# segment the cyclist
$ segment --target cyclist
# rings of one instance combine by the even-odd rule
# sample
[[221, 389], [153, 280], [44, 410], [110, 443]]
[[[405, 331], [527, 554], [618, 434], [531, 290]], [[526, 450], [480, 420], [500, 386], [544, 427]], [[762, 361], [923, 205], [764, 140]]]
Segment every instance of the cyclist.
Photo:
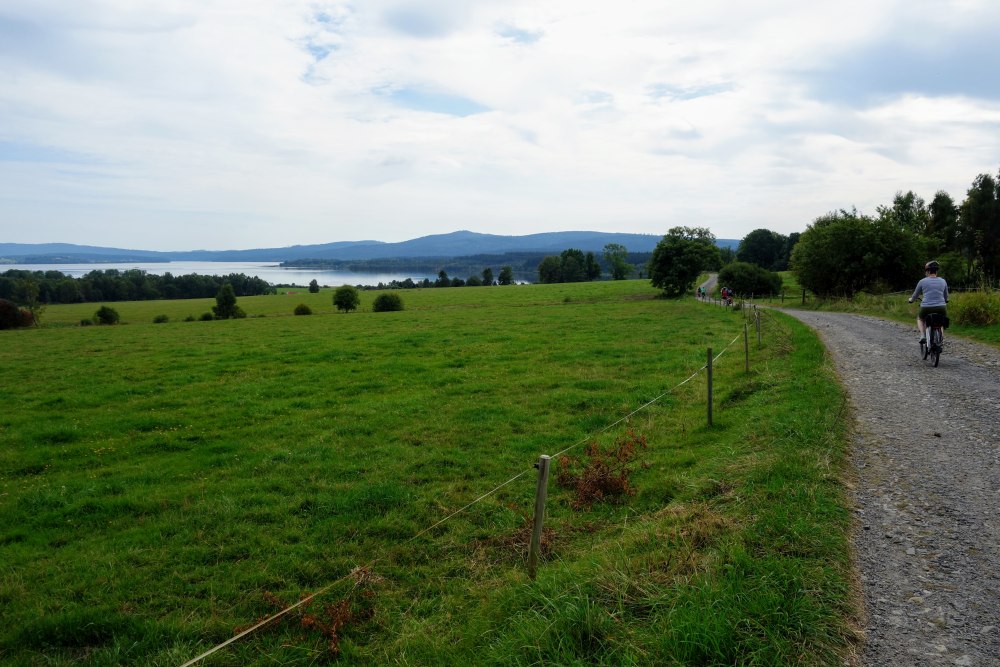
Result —
[[925, 277], [918, 282], [914, 291], [908, 300], [909, 304], [922, 295], [922, 299], [917, 320], [918, 329], [920, 333], [920, 342], [925, 340], [925, 318], [932, 313], [939, 313], [946, 316], [949, 294], [947, 282], [937, 275], [940, 267], [938, 262], [932, 260], [925, 264]]

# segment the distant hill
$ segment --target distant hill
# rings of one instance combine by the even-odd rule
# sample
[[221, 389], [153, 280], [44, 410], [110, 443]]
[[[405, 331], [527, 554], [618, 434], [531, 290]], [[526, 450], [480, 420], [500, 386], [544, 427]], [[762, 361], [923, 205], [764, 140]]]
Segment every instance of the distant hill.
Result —
[[[444, 258], [513, 253], [558, 253], [568, 248], [599, 252], [610, 242], [625, 246], [631, 252], [651, 252], [662, 236], [646, 234], [616, 233], [583, 231], [551, 232], [520, 236], [484, 234], [468, 231], [458, 231], [453, 233], [425, 236], [402, 242], [389, 243], [370, 240], [244, 250], [202, 250], [166, 252], [121, 249], [58, 243], [42, 244], [22, 244], [0, 243], [0, 262], [5, 260], [23, 263], [89, 263], [179, 261], [266, 261], [283, 262], [307, 259], [349, 260], [369, 260], [399, 258]], [[716, 242], [721, 247], [736, 247], [738, 240], [721, 239]]]

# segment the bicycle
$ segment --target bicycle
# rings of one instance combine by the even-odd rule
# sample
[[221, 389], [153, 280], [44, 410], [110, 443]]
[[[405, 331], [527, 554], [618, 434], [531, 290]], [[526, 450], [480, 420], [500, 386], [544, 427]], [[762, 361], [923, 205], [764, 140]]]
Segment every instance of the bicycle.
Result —
[[930, 357], [934, 367], [938, 367], [941, 353], [943, 349], [943, 329], [948, 326], [948, 317], [940, 313], [929, 313], [925, 319], [925, 337], [920, 342], [922, 357], [925, 361]]

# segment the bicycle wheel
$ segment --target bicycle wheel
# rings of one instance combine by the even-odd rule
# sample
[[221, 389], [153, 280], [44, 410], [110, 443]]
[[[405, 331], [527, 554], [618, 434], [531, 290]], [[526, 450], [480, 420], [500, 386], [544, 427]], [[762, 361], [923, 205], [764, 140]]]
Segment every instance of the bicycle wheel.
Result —
[[934, 367], [938, 367], [940, 356], [942, 349], [942, 335], [939, 329], [933, 329], [931, 338], [932, 342], [931, 349], [932, 358]]

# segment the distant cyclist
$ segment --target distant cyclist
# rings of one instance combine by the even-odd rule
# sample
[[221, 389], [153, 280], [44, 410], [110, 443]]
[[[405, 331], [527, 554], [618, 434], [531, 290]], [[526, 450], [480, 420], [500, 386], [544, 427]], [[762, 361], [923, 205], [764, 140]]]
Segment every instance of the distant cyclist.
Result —
[[932, 313], [939, 313], [946, 316], [949, 293], [947, 282], [937, 275], [940, 268], [938, 262], [933, 260], [926, 263], [925, 272], [926, 276], [917, 283], [915, 290], [908, 300], [909, 304], [922, 295], [921, 305], [918, 315], [917, 322], [921, 342], [925, 338], [925, 318]]

